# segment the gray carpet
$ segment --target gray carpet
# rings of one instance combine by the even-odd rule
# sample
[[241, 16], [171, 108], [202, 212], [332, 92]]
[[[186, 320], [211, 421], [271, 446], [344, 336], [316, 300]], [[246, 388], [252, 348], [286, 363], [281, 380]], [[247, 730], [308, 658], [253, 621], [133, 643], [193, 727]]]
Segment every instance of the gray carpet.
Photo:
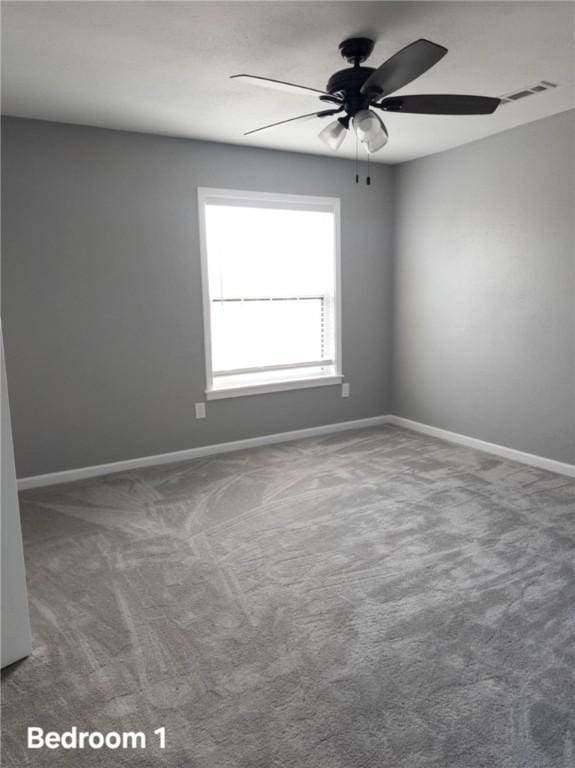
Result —
[[[389, 426], [247, 451], [23, 493], [22, 510], [34, 637], [34, 655], [4, 673], [3, 760], [4, 766], [114, 766], [195, 768], [572, 768], [575, 763], [575, 481]], [[27, 724], [51, 730], [144, 731], [167, 727], [167, 749], [160, 751], [155, 741], [144, 751], [29, 751], [24, 747]]]

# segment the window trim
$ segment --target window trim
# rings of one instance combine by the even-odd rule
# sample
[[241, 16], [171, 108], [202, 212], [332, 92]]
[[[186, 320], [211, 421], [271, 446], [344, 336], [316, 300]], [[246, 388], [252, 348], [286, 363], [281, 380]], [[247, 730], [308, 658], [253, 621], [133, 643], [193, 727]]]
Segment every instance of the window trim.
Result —
[[[340, 384], [343, 380], [341, 364], [342, 356], [342, 335], [341, 254], [341, 198], [218, 188], [197, 187], [200, 246], [204, 339], [205, 377], [206, 384], [205, 393], [207, 400], [220, 399], [248, 395]], [[221, 200], [233, 205], [234, 200], [259, 203], [296, 210], [327, 210], [334, 214], [335, 266], [335, 331], [334, 374], [310, 378], [293, 379], [226, 388], [214, 388], [211, 349], [211, 323], [208, 260], [205, 215], [205, 205], [215, 200]]]

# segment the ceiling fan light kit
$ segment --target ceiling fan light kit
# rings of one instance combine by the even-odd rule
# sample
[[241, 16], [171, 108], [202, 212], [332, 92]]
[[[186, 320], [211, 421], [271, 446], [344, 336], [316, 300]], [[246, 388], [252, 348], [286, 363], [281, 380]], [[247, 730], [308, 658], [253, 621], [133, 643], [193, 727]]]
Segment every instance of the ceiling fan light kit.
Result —
[[284, 120], [249, 131], [246, 135], [290, 122], [306, 119], [320, 118], [345, 113], [320, 131], [319, 139], [336, 152], [342, 144], [350, 124], [358, 139], [370, 155], [380, 150], [388, 143], [388, 131], [374, 109], [397, 113], [448, 115], [477, 115], [493, 113], [500, 103], [500, 99], [480, 96], [449, 94], [401, 95], [390, 98], [390, 94], [401, 89], [439, 62], [447, 52], [447, 48], [425, 39], [419, 39], [403, 48], [377, 68], [361, 66], [373, 51], [374, 41], [368, 38], [349, 38], [339, 45], [340, 54], [351, 66], [336, 72], [329, 78], [325, 90], [318, 89], [263, 77], [242, 74], [231, 76], [255, 85], [279, 89], [283, 91], [313, 96], [330, 106], [330, 108]]

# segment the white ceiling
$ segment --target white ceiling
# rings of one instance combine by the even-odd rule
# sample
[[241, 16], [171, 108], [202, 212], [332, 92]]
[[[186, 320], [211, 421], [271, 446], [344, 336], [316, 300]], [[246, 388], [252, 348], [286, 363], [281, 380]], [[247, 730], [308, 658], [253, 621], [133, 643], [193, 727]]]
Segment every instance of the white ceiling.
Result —
[[[390, 143], [372, 159], [382, 162], [395, 163], [436, 152], [575, 107], [575, 5], [571, 2], [264, 2], [164, 2], [2, 2], [2, 105], [4, 114], [304, 152], [330, 154], [316, 136], [325, 121], [296, 123], [244, 138], [243, 131], [325, 107], [312, 96], [294, 96], [230, 80], [229, 74], [246, 73], [287, 80], [322, 89], [333, 72], [347, 65], [338, 53], [338, 44], [348, 36], [367, 35], [378, 41], [368, 65], [376, 66], [405, 45], [422, 36], [447, 47], [450, 51], [438, 65], [398, 93], [467, 93], [496, 96], [534, 84], [543, 79], [560, 83], [559, 88], [499, 108], [493, 116], [456, 117], [385, 114]], [[337, 154], [352, 158], [355, 143], [349, 138]]]

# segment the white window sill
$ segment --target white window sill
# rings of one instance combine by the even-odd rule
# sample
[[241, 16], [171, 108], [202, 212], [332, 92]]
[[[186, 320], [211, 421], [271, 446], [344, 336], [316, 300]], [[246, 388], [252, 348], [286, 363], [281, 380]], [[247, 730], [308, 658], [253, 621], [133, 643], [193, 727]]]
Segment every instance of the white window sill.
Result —
[[213, 400], [269, 393], [326, 386], [337, 385], [342, 383], [343, 379], [343, 375], [334, 375], [294, 380], [290, 380], [234, 387], [206, 390], [205, 394], [207, 400]]

